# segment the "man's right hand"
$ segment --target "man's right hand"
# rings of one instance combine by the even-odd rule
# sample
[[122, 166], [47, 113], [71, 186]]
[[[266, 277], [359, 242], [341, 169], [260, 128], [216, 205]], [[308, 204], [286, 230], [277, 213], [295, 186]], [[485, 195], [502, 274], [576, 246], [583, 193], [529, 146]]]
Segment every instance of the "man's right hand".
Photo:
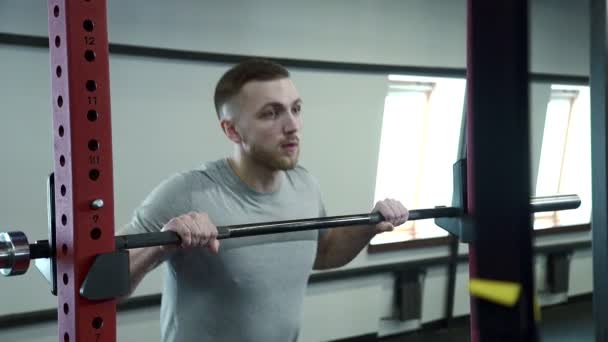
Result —
[[[190, 248], [207, 247], [212, 253], [218, 254], [220, 243], [217, 239], [218, 231], [216, 226], [211, 221], [209, 217], [206, 213], [190, 212], [190, 213], [181, 215], [172, 219], [164, 225], [161, 231], [172, 231], [178, 234], [182, 240], [181, 248]], [[167, 246], [163, 246], [162, 249], [166, 250], [170, 250], [175, 247]]]

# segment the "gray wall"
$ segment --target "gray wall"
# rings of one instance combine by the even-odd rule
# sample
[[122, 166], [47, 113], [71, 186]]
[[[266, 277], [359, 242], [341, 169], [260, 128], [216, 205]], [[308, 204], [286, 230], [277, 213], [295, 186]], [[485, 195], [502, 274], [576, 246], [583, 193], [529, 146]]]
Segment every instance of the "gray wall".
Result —
[[[465, 0], [357, 1], [180, 1], [172, 2], [133, 0], [126, 2], [111, 0], [108, 7], [111, 42], [216, 52], [322, 60], [439, 67], [465, 67]], [[227, 65], [111, 56], [116, 225], [122, 225], [151, 188], [169, 174], [227, 154], [231, 149], [214, 120], [211, 96], [214, 83]], [[292, 69], [295, 80], [306, 102], [303, 162], [320, 180], [330, 215], [368, 211], [372, 204], [383, 102], [387, 87], [386, 75], [318, 71]], [[2, 117], [0, 124], [0, 155], [2, 159], [0, 230], [21, 229], [36, 240], [46, 235], [45, 178], [52, 168], [52, 152], [48, 50], [0, 46], [0, 98]], [[415, 329], [420, 323], [439, 319], [443, 312], [442, 290], [445, 283], [445, 270], [433, 267], [427, 271], [422, 321], [402, 322], [391, 319], [394, 279], [391, 274], [312, 285], [306, 298], [302, 340], [313, 341], [351, 336], [377, 331], [383, 334]], [[536, 0], [532, 3], [531, 46], [531, 69], [535, 72], [587, 75], [588, 17], [586, 2]], [[0, 293], [24, 295], [2, 295], [1, 315], [55, 307], [55, 299], [34, 269], [25, 276], [0, 280]], [[11, 1], [0, 1], [0, 32], [46, 35], [46, 4], [34, 0]], [[447, 255], [446, 247], [432, 247], [377, 254], [361, 253], [347, 268]], [[158, 335], [157, 314], [143, 311], [120, 315], [119, 339], [140, 338], [145, 331], [153, 341]], [[537, 167], [549, 85], [532, 85], [532, 123], [533, 181]], [[572, 259], [571, 296], [591, 291], [590, 253], [582, 251]], [[0, 332], [0, 341], [18, 335], [20, 340], [55, 341], [53, 324]], [[468, 313], [466, 286], [468, 271], [464, 264], [459, 269], [456, 315]], [[159, 292], [161, 273], [156, 271], [147, 278], [135, 295]], [[537, 244], [587, 240], [585, 233], [538, 239]], [[538, 260], [538, 278], [543, 274], [542, 259]], [[329, 325], [325, 316], [341, 317]], [[543, 297], [548, 303], [555, 298]]]
[[[373, 1], [357, 0], [309, 1], [279, 0], [243, 1], [229, 0], [218, 2], [213, 1], [181, 0], [171, 2], [156, 0], [134, 0], [130, 1], [108, 0], [108, 10], [110, 38], [112, 42], [202, 51], [287, 57], [306, 59], [422, 66], [465, 67], [466, 0], [393, 0]], [[588, 73], [588, 1], [546, 0], [533, 0], [531, 4], [531, 69], [535, 72], [583, 75]], [[0, 32], [46, 35], [46, 6], [36, 0], [4, 0], [0, 5]]]

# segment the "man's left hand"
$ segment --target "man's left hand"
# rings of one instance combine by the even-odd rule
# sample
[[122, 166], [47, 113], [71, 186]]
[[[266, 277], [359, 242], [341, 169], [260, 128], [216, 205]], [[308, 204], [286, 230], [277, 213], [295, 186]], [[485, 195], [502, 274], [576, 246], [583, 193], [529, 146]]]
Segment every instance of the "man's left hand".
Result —
[[409, 213], [406, 207], [400, 202], [396, 200], [392, 199], [385, 199], [377, 202], [372, 212], [378, 212], [384, 217], [384, 221], [381, 222], [376, 225], [376, 233], [380, 233], [384, 232], [391, 231], [396, 227], [401, 225], [405, 223], [409, 217]]

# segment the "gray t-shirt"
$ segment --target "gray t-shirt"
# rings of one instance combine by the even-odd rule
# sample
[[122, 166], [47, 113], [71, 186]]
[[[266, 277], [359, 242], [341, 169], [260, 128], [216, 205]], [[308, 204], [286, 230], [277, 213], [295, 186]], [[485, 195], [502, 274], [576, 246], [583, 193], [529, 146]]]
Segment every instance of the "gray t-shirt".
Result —
[[[191, 250], [178, 250], [166, 263], [161, 310], [161, 334], [163, 342], [213, 341], [296, 341], [299, 330], [303, 300], [309, 275], [316, 255], [318, 232], [314, 230], [220, 240], [219, 255], [214, 255], [204, 248]], [[256, 192], [240, 180], [224, 158], [207, 164], [199, 169], [175, 174], [155, 188], [136, 211], [127, 229], [128, 234], [160, 231], [164, 224], [172, 218], [191, 211], [206, 212], [217, 226], [319, 217], [324, 216], [325, 212], [317, 182], [305, 169], [299, 166], [283, 173], [280, 189], [271, 193]]]

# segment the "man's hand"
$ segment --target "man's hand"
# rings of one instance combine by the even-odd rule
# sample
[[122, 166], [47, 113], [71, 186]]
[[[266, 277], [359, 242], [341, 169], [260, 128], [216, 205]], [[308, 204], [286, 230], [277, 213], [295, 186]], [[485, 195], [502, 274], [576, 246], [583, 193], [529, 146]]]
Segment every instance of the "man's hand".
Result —
[[383, 216], [385, 220], [381, 222], [376, 225], [376, 233], [380, 233], [388, 231], [392, 231], [396, 227], [405, 223], [409, 216], [409, 212], [402, 203], [396, 200], [392, 199], [385, 199], [377, 202], [372, 212], [379, 212]]
[[[179, 216], [172, 219], [163, 227], [161, 231], [172, 231], [177, 233], [181, 239], [181, 248], [188, 248], [207, 247], [211, 252], [218, 254], [220, 243], [217, 239], [218, 232], [216, 227], [211, 221], [207, 214], [205, 213], [190, 212], [190, 213]], [[175, 247], [164, 246], [163, 249], [170, 250]]]

